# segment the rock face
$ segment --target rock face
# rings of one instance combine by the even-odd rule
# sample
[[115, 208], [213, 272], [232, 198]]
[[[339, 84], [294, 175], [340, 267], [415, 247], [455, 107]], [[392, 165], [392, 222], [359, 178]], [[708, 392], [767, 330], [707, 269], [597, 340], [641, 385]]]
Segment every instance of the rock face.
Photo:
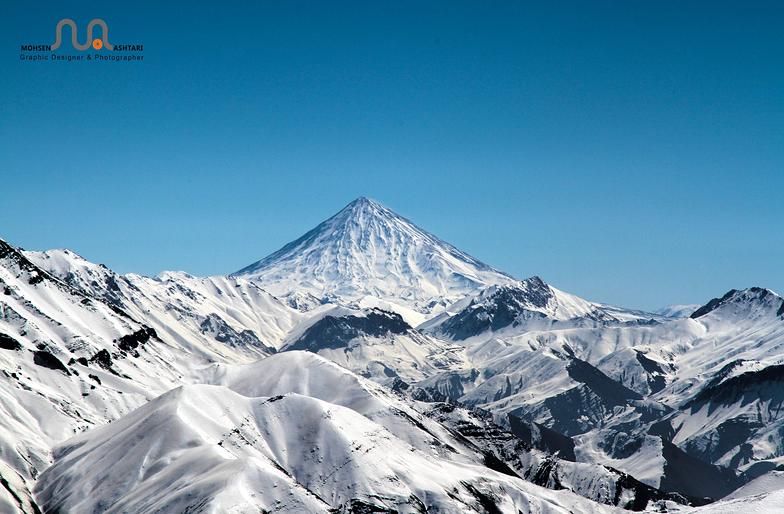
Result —
[[6, 334], [0, 333], [0, 349], [9, 350], [22, 350], [22, 345], [16, 339]]
[[296, 340], [284, 348], [288, 350], [304, 350], [315, 352], [324, 349], [346, 348], [351, 340], [360, 337], [381, 337], [393, 334], [403, 334], [412, 329], [399, 314], [387, 312], [377, 309], [373, 309], [361, 315], [326, 316], [312, 325]]
[[67, 375], [70, 375], [70, 373], [63, 363], [56, 357], [52, 354], [45, 350], [39, 350], [34, 352], [33, 353], [33, 361], [36, 365], [51, 369], [60, 371]]

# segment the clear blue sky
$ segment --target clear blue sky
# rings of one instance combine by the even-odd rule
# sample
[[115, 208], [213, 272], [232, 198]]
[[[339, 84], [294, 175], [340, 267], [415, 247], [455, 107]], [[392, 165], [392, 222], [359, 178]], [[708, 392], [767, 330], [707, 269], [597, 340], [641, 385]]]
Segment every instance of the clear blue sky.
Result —
[[[65, 246], [121, 272], [153, 274], [165, 269], [182, 269], [198, 275], [233, 272], [292, 240], [361, 194], [374, 198], [491, 265], [521, 277], [538, 274], [558, 287], [591, 299], [647, 309], [669, 303], [703, 302], [732, 288], [760, 285], [784, 292], [784, 12], [781, 2], [619, 2], [466, 3], [286, 2], [218, 2], [158, 8], [157, 3], [6, 2], [0, 15], [0, 237], [31, 250]], [[19, 44], [53, 42], [53, 26], [62, 17], [73, 17], [83, 29], [93, 16], [108, 21], [111, 42], [143, 42], [145, 63], [20, 63]]]

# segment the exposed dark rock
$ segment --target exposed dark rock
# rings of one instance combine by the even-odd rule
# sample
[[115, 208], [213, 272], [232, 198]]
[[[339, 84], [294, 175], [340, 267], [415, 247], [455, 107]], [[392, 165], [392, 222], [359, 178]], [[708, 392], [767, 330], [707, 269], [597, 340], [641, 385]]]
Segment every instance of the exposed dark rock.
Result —
[[477, 500], [487, 514], [504, 514], [497, 505], [497, 501], [489, 495], [480, 491], [470, 483], [466, 482], [462, 482], [462, 484]]
[[745, 405], [759, 399], [774, 399], [780, 402], [784, 397], [780, 386], [784, 383], [784, 365], [772, 365], [761, 370], [745, 372], [717, 384], [716, 377], [710, 382], [691, 400], [685, 404], [683, 408], [691, 407], [694, 411], [704, 404], [709, 402], [715, 404], [729, 405], [742, 399], [742, 404]]
[[728, 292], [721, 298], [714, 298], [707, 303], [703, 306], [699, 308], [690, 315], [690, 318], [695, 319], [700, 317], [714, 310], [718, 307], [723, 304], [739, 291], [733, 289]]
[[575, 444], [571, 437], [566, 436], [556, 431], [534, 422], [528, 422], [513, 414], [509, 414], [508, 419], [510, 427], [510, 431], [517, 437], [530, 446], [541, 450], [551, 454], [556, 454], [562, 459], [570, 461], [576, 461], [575, 448]]
[[4, 258], [8, 257], [15, 261], [22, 270], [29, 272], [40, 272], [39, 268], [26, 258], [23, 253], [19, 251], [13, 246], [2, 240], [0, 240], [0, 258]]
[[642, 352], [636, 350], [636, 358], [647, 374], [647, 380], [649, 388], [652, 394], [661, 391], [666, 385], [665, 370], [661, 367], [659, 363], [649, 358]]
[[548, 458], [530, 479], [532, 483], [542, 486], [548, 486], [548, 483], [552, 489], [557, 490], [565, 489], [564, 488], [559, 479], [556, 471], [557, 467], [557, 459]]
[[742, 485], [745, 481], [731, 470], [709, 464], [688, 454], [670, 442], [662, 440], [663, 448], [662, 454], [665, 460], [664, 472], [659, 488], [666, 491], [678, 492], [699, 500], [694, 500], [697, 505], [709, 503], [728, 494]]
[[417, 401], [432, 403], [440, 402], [449, 403], [454, 403], [454, 400], [445, 396], [437, 390], [428, 388], [427, 390], [420, 387], [413, 387], [408, 390], [408, 396]]
[[580, 382], [588, 386], [595, 394], [601, 398], [608, 407], [612, 407], [627, 404], [629, 400], [641, 400], [642, 396], [638, 393], [627, 388], [618, 382], [612, 379], [590, 364], [585, 361], [576, 358], [572, 358], [566, 368], [569, 375], [575, 381]]
[[[643, 511], [648, 507], [649, 502], [660, 501], [666, 499], [683, 505], [693, 504], [694, 500], [677, 493], [664, 494], [661, 490], [655, 489], [640, 482], [632, 476], [612, 468], [608, 468], [621, 475], [616, 483], [616, 492], [612, 503], [624, 509], [635, 511]], [[622, 502], [622, 493], [626, 490], [634, 490], [633, 499], [625, 503]]]
[[[710, 300], [707, 304], [701, 307], [691, 314], [690, 318], [695, 319], [705, 315], [730, 301], [737, 294], [742, 292], [734, 288], [726, 293], [723, 297]], [[758, 287], [752, 287], [744, 291], [754, 295], [757, 300], [762, 300], [772, 294], [769, 290]]]
[[69, 376], [70, 373], [66, 366], [55, 356], [46, 350], [38, 350], [34, 352], [34, 363], [37, 365], [62, 372]]
[[[4, 489], [10, 496], [18, 507], [20, 512], [31, 512], [31, 514], [41, 514], [41, 511], [31, 494], [28, 491], [27, 500], [26, 502], [19, 495], [17, 491], [11, 485], [6, 478], [0, 475], [0, 487]], [[28, 504], [32, 511], [27, 509], [26, 504]]]
[[621, 427], [617, 430], [609, 431], [598, 441], [598, 447], [613, 459], [622, 459], [629, 458], [640, 450], [645, 440], [644, 435], [635, 434], [632, 430], [624, 431]]
[[380, 337], [390, 334], [402, 334], [412, 329], [399, 314], [376, 309], [371, 309], [363, 316], [350, 315], [338, 317], [326, 316], [312, 325], [294, 342], [286, 347], [286, 350], [304, 350], [314, 352], [324, 349], [330, 349], [345, 348], [351, 340], [360, 336]]
[[113, 363], [112, 358], [110, 354], [106, 349], [102, 349], [93, 356], [89, 361], [96, 363], [103, 368], [109, 371], [113, 371], [112, 368]]
[[521, 282], [521, 286], [508, 286], [500, 287], [489, 297], [478, 300], [473, 300], [470, 305], [444, 323], [439, 330], [456, 340], [463, 340], [490, 330], [496, 331], [511, 325], [515, 326], [520, 318], [546, 318], [546, 314], [530, 309], [535, 308], [545, 308], [553, 297], [552, 290], [538, 277], [533, 277]]
[[122, 351], [130, 353], [138, 358], [139, 353], [135, 350], [142, 346], [152, 338], [157, 339], [157, 335], [154, 329], [149, 327], [144, 327], [130, 334], [120, 337], [117, 341], [118, 348]]
[[[462, 410], [454, 405], [444, 404], [434, 404], [427, 414], [449, 428], [453, 432], [480, 449], [485, 456], [485, 465], [505, 474], [512, 472], [525, 479], [551, 489], [570, 489], [577, 484], [564, 484], [559, 477], [561, 472], [569, 474], [569, 469], [561, 470], [562, 466], [567, 468], [573, 464], [558, 456], [553, 456], [543, 460], [526, 458], [526, 454], [533, 451], [531, 446], [511, 432], [493, 423], [491, 414], [472, 410], [467, 418]], [[613, 487], [615, 491], [615, 498], [585, 496], [590, 499], [634, 510], [643, 510], [649, 501], [668, 500], [687, 505], [688, 500], [679, 494], [667, 493], [649, 486], [622, 472], [605, 466], [608, 475], [603, 475], [607, 487]], [[497, 467], [499, 462], [505, 467]], [[538, 430], [535, 424], [532, 431]], [[601, 489], [592, 489], [595, 493]]]
[[0, 349], [9, 350], [20, 350], [23, 348], [21, 344], [17, 340], [10, 336], [4, 333], [0, 333]]
[[426, 387], [428, 395], [434, 399], [431, 401], [442, 401], [457, 402], [464, 394], [464, 384], [471, 384], [479, 375], [479, 371], [474, 368], [469, 371], [457, 371], [444, 374], [441, 379], [431, 384]]
[[275, 349], [263, 343], [252, 330], [246, 330], [238, 331], [231, 327], [226, 321], [216, 314], [211, 313], [200, 323], [200, 329], [203, 334], [210, 334], [218, 341], [233, 347], [249, 347], [258, 348], [268, 353], [275, 353]]
[[517, 478], [521, 478], [509, 465], [501, 460], [497, 457], [491, 452], [484, 452], [483, 457], [484, 461], [484, 465], [489, 468], [500, 473]]
[[399, 393], [403, 393], [409, 389], [410, 385], [399, 377], [395, 377], [389, 387], [393, 391]]
[[356, 514], [397, 514], [398, 511], [390, 509], [386, 507], [370, 503], [364, 500], [356, 499], [352, 499], [333, 510], [337, 513]]

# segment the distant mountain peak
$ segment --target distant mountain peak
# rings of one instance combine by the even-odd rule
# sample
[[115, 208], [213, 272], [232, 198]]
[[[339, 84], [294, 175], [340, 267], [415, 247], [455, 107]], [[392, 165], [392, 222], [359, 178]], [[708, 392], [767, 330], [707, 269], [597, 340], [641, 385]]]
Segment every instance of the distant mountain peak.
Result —
[[654, 314], [660, 315], [669, 318], [688, 318], [695, 311], [701, 307], [701, 304], [670, 304], [653, 311]]
[[342, 214], [349, 216], [355, 216], [364, 214], [380, 216], [397, 216], [394, 212], [387, 208], [377, 201], [364, 196], [360, 196], [349, 203], [335, 215], [336, 217]]
[[383, 207], [380, 203], [368, 197], [364, 196], [360, 196], [348, 204], [348, 206], [352, 206], [373, 205]]
[[539, 275], [535, 275], [521, 281], [526, 284], [530, 287], [539, 288], [548, 288], [549, 290], [549, 286]]
[[276, 252], [240, 270], [234, 274], [257, 280], [273, 294], [285, 296], [293, 292], [307, 292], [319, 298], [338, 297], [347, 301], [369, 296], [398, 302], [421, 312], [429, 312], [461, 297], [490, 285], [512, 283], [514, 279], [434, 236], [375, 200], [362, 196], [347, 205], [336, 214]]
[[758, 287], [750, 287], [750, 288], [739, 290], [733, 289], [727, 292], [724, 296], [710, 300], [709, 302], [693, 312], [690, 317], [694, 320], [710, 313], [731, 308], [746, 310], [749, 309], [767, 309], [768, 307], [776, 309], [776, 315], [781, 315], [784, 311], [784, 300], [777, 294], [769, 289]]

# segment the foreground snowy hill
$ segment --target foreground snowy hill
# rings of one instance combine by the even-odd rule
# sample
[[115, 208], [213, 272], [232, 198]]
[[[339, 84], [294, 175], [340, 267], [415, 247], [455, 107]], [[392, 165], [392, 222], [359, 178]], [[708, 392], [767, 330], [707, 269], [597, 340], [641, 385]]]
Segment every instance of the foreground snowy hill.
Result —
[[679, 497], [665, 495], [619, 472], [597, 465], [574, 463], [533, 449], [511, 433], [503, 430], [487, 419], [452, 405], [419, 402], [404, 398], [325, 359], [307, 352], [294, 351], [281, 353], [254, 364], [238, 366], [216, 364], [206, 369], [200, 381], [223, 385], [245, 396], [273, 396], [291, 392], [311, 396], [352, 409], [377, 423], [416, 448], [455, 460], [489, 466], [512, 476], [516, 475], [548, 488], [570, 490], [600, 503], [640, 509], [655, 501], [666, 499], [685, 500]]
[[70, 440], [56, 451], [57, 462], [40, 479], [37, 492], [44, 509], [71, 512], [193, 512], [248, 512], [253, 511], [302, 513], [331, 512], [335, 509], [354, 512], [388, 510], [399, 512], [486, 512], [491, 504], [495, 512], [610, 512], [607, 508], [566, 492], [554, 492], [477, 465], [453, 461], [409, 445], [384, 428], [348, 408], [293, 393], [280, 397], [246, 397], [219, 386], [196, 385], [177, 388], [112, 424]]
[[421, 229], [377, 202], [363, 197], [352, 202], [335, 215], [271, 255], [236, 272], [234, 276], [253, 279], [276, 296], [285, 297], [293, 293], [306, 292], [319, 299], [349, 301], [370, 297], [385, 300], [425, 313], [437, 312], [467, 294], [492, 284], [504, 284], [513, 282], [512, 278], [496, 270]]
[[59, 281], [31, 262], [17, 249], [0, 239], [0, 475], [3, 486], [0, 490], [0, 505], [10, 504], [27, 512], [34, 512], [30, 491], [37, 477], [51, 462], [51, 447], [77, 432], [107, 423], [181, 383], [182, 377], [191, 366], [191, 358], [164, 343], [153, 329], [138, 322], [124, 313]]
[[689, 511], [685, 510], [681, 512], [690, 512], [693, 514], [776, 514], [784, 511], [784, 489], [772, 492], [758, 495], [753, 495], [740, 498], [724, 500], [712, 505], [705, 506], [698, 509]]
[[407, 400], [322, 358], [294, 350], [243, 366], [216, 364], [202, 370], [202, 380], [217, 385], [187, 386], [168, 393], [111, 425], [74, 438], [55, 451], [56, 463], [42, 476], [36, 492], [45, 509], [79, 512], [143, 512], [157, 510], [183, 512], [198, 508], [216, 512], [262, 510], [269, 512], [389, 512], [610, 512], [614, 511], [564, 491], [552, 492], [521, 479], [526, 477], [554, 489], [570, 489], [604, 504], [641, 508], [665, 497], [660, 493], [607, 468], [564, 462], [526, 447], [509, 434], [472, 418], [466, 410], [439, 407], [440, 420], [419, 411], [433, 406]]

